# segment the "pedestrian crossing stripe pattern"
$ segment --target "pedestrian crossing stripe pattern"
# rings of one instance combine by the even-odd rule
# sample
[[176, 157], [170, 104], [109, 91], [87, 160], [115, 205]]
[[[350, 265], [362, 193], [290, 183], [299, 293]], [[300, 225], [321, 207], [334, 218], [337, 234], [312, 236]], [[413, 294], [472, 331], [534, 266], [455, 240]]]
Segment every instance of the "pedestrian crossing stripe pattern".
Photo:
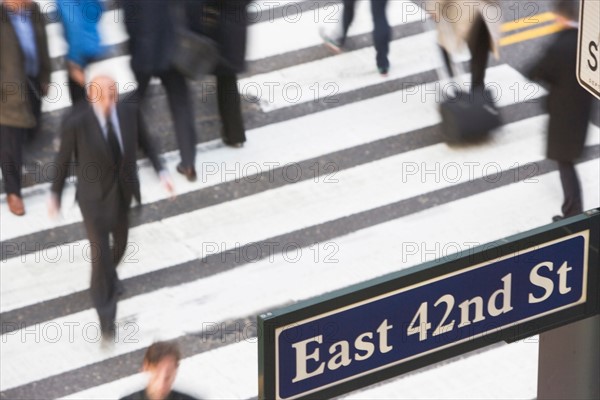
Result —
[[[319, 46], [322, 42], [317, 29], [311, 29], [316, 23], [321, 24], [326, 32], [339, 31], [339, 21], [341, 21], [341, 5], [337, 3], [325, 3], [305, 1], [314, 5], [292, 17], [284, 13], [278, 18], [273, 18], [272, 7], [285, 8], [297, 3], [291, 1], [283, 2], [253, 2], [254, 6], [249, 8], [262, 15], [265, 10], [271, 16], [266, 22], [251, 24], [249, 28], [249, 37], [247, 53], [247, 61], [254, 61], [286, 53], [290, 46], [296, 50]], [[135, 78], [129, 67], [129, 57], [126, 52], [127, 33], [121, 21], [123, 12], [111, 3], [100, 19], [99, 28], [105, 45], [110, 49], [107, 59], [91, 64], [86, 71], [88, 78], [108, 69], [114, 72], [121, 92], [128, 92], [136, 88]], [[48, 96], [44, 100], [43, 107], [45, 111], [59, 110], [70, 105], [66, 83], [68, 79], [64, 66], [64, 57], [67, 52], [68, 46], [64, 39], [60, 16], [49, 16], [47, 27], [49, 53], [53, 59], [54, 71], [51, 76]], [[523, 18], [503, 24], [502, 31], [507, 32], [532, 27], [501, 38], [500, 45], [505, 46], [557, 32], [563, 28], [556, 23], [538, 27], [538, 25], [555, 19], [555, 14], [548, 12]], [[421, 22], [428, 18], [426, 13], [413, 2], [406, 0], [389, 2], [388, 11], [390, 25], [394, 26]], [[371, 32], [373, 26], [369, 15], [367, 2], [359, 0], [356, 12], [356, 18], [348, 34], [354, 36]], [[325, 88], [318, 87], [318, 82], [310, 82], [312, 89], [301, 88], [300, 93], [293, 93], [297, 86], [288, 89], [285, 85], [289, 81], [268, 81], [269, 83], [283, 82], [285, 89], [278, 97], [285, 97], [288, 102], [295, 103], [300, 100], [295, 96], [309, 95], [313, 92], [323, 91], [332, 96], [338, 92], [334, 83]], [[392, 49], [391, 53], [406, 64], [406, 55], [424, 54], [414, 59], [425, 64], [437, 51], [425, 47], [418, 47], [422, 52], [405, 52], [400, 49]], [[248, 87], [248, 95], [256, 96], [260, 93], [259, 99], [263, 102], [271, 100], [267, 94], [273, 87], [258, 84], [258, 90], [255, 82], [251, 81], [252, 85]], [[351, 56], [357, 62], [356, 58], [374, 58], [373, 48], [368, 48]], [[41, 9], [48, 11], [57, 11], [48, 0]], [[398, 63], [390, 59], [394, 67], [390, 72], [395, 76], [399, 74]], [[267, 41], [271, 46], [262, 46]], [[242, 82], [242, 88], [249, 82]]]
[[[370, 96], [336, 107], [273, 123], [248, 132], [248, 146], [236, 152], [211, 143], [199, 144], [201, 165], [212, 166], [195, 185], [175, 177], [179, 195], [217, 194], [233, 182], [239, 190], [262, 183], [255, 180], [257, 169], [243, 168], [254, 163], [266, 170], [271, 162], [285, 175], [281, 185], [226, 200], [218, 195], [206, 206], [184, 212], [173, 211], [157, 185], [145, 160], [139, 161], [145, 210], [157, 206], [173, 215], [148, 217], [131, 229], [131, 242], [138, 247], [118, 269], [129, 293], [117, 306], [121, 341], [109, 349], [99, 346], [95, 311], [90, 307], [86, 291], [90, 270], [82, 250], [86, 243], [76, 205], [65, 211], [62, 221], [52, 222], [45, 215], [46, 184], [25, 189], [28, 214], [22, 219], [2, 214], [1, 314], [2, 330], [1, 398], [117, 398], [143, 386], [144, 377], [138, 373], [144, 348], [156, 339], [178, 338], [185, 354], [177, 387], [201, 398], [253, 398], [257, 393], [256, 314], [428, 261], [425, 257], [446, 257], [474, 243], [485, 243], [544, 224], [560, 205], [561, 195], [554, 166], [544, 159], [543, 143], [547, 117], [537, 110], [499, 129], [490, 141], [476, 146], [449, 147], [440, 141], [436, 93], [443, 83], [427, 80], [420, 85], [409, 85], [396, 92]], [[348, 396], [347, 398], [535, 397], [537, 344], [533, 341], [495, 347], [448, 362], [444, 368], [429, 368]], [[547, 93], [505, 63], [489, 69], [487, 79], [497, 85], [498, 105], [504, 111], [540, 101]], [[600, 129], [591, 125], [585, 154], [579, 166], [586, 209], [599, 206]], [[296, 72], [304, 70], [305, 79], [319, 81], [320, 68], [300, 64]], [[350, 90], [368, 93], [376, 81], [369, 76]], [[48, 246], [45, 250], [18, 248], [23, 239]], [[255, 257], [253, 243], [270, 244], [272, 249]], [[314, 174], [300, 181], [295, 179], [296, 166], [284, 170], [283, 165], [300, 166], [301, 172]], [[333, 67], [344, 62], [344, 54], [322, 59]], [[518, 360], [525, 370], [501, 368], [508, 360]], [[168, 169], [173, 171], [178, 155], [166, 153]], [[411, 75], [425, 74], [436, 67], [424, 64]], [[61, 246], [57, 242], [63, 232], [75, 240]], [[417, 32], [414, 39], [424, 42], [435, 38]], [[326, 160], [316, 174], [311, 160]], [[353, 79], [352, 73], [369, 74], [360, 69], [336, 80]], [[288, 71], [273, 71], [275, 82], [286, 82], [278, 75]], [[292, 46], [283, 56], [304, 49]], [[493, 384], [497, 381], [511, 381], [511, 385]], [[65, 256], [54, 258], [59, 247]], [[333, 169], [323, 168], [331, 158]], [[373, 60], [368, 58], [360, 62], [370, 65]]]

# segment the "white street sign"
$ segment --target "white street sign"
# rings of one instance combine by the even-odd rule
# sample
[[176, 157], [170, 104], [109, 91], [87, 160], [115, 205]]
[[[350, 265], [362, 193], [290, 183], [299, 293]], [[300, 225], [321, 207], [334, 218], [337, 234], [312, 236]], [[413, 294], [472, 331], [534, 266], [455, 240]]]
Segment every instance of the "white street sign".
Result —
[[600, 99], [600, 0], [581, 0], [580, 15], [580, 23], [577, 65], [577, 77], [580, 84], [595, 96]]

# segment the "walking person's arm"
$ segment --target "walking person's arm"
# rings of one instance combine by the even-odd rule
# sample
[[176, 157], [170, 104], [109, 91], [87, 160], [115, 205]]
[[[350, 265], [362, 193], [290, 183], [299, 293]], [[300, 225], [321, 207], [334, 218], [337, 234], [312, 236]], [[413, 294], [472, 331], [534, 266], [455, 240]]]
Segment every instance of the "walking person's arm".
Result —
[[66, 179], [69, 173], [70, 167], [74, 165], [71, 161], [76, 147], [76, 135], [71, 123], [71, 116], [67, 116], [63, 121], [61, 130], [62, 134], [60, 147], [54, 162], [57, 173], [52, 182], [50, 195], [48, 201], [48, 209], [49, 215], [53, 218], [57, 216], [60, 210], [62, 193]]
[[159, 176], [161, 183], [164, 188], [170, 195], [171, 199], [175, 199], [175, 193], [174, 186], [169, 173], [162, 164], [149, 133], [141, 111], [137, 109], [138, 142], [139, 146], [149, 158], [155, 170]]

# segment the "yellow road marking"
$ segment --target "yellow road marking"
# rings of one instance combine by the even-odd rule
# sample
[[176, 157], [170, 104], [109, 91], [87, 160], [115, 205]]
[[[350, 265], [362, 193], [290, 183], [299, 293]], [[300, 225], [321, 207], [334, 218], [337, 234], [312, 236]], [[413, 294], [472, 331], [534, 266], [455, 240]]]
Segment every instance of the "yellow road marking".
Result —
[[535, 25], [556, 20], [556, 15], [551, 12], [546, 12], [540, 14], [527, 17], [523, 18], [510, 22], [502, 24], [501, 29], [502, 33], [508, 32]]
[[558, 32], [564, 29], [564, 25], [558, 23], [551, 24], [528, 30], [514, 34], [506, 36], [499, 40], [500, 46], [507, 46], [516, 43], [544, 36]]

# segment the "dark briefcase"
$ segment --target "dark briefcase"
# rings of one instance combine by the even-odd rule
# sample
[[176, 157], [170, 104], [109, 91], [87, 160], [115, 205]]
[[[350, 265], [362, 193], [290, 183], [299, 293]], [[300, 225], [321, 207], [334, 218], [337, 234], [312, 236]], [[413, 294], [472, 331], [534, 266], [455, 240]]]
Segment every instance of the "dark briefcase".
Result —
[[454, 95], [452, 97], [440, 104], [440, 111], [442, 119], [442, 132], [445, 138], [449, 142], [465, 142], [482, 140], [493, 130], [499, 127], [502, 123], [499, 112], [492, 101], [493, 97], [489, 90], [475, 89], [474, 91], [468, 92], [461, 91]]
[[176, 32], [177, 37], [176, 42], [176, 46], [173, 58], [173, 63], [177, 70], [190, 79], [201, 79], [204, 75], [212, 73], [219, 61], [220, 54], [217, 43], [209, 37], [196, 33], [184, 28], [179, 28]]

